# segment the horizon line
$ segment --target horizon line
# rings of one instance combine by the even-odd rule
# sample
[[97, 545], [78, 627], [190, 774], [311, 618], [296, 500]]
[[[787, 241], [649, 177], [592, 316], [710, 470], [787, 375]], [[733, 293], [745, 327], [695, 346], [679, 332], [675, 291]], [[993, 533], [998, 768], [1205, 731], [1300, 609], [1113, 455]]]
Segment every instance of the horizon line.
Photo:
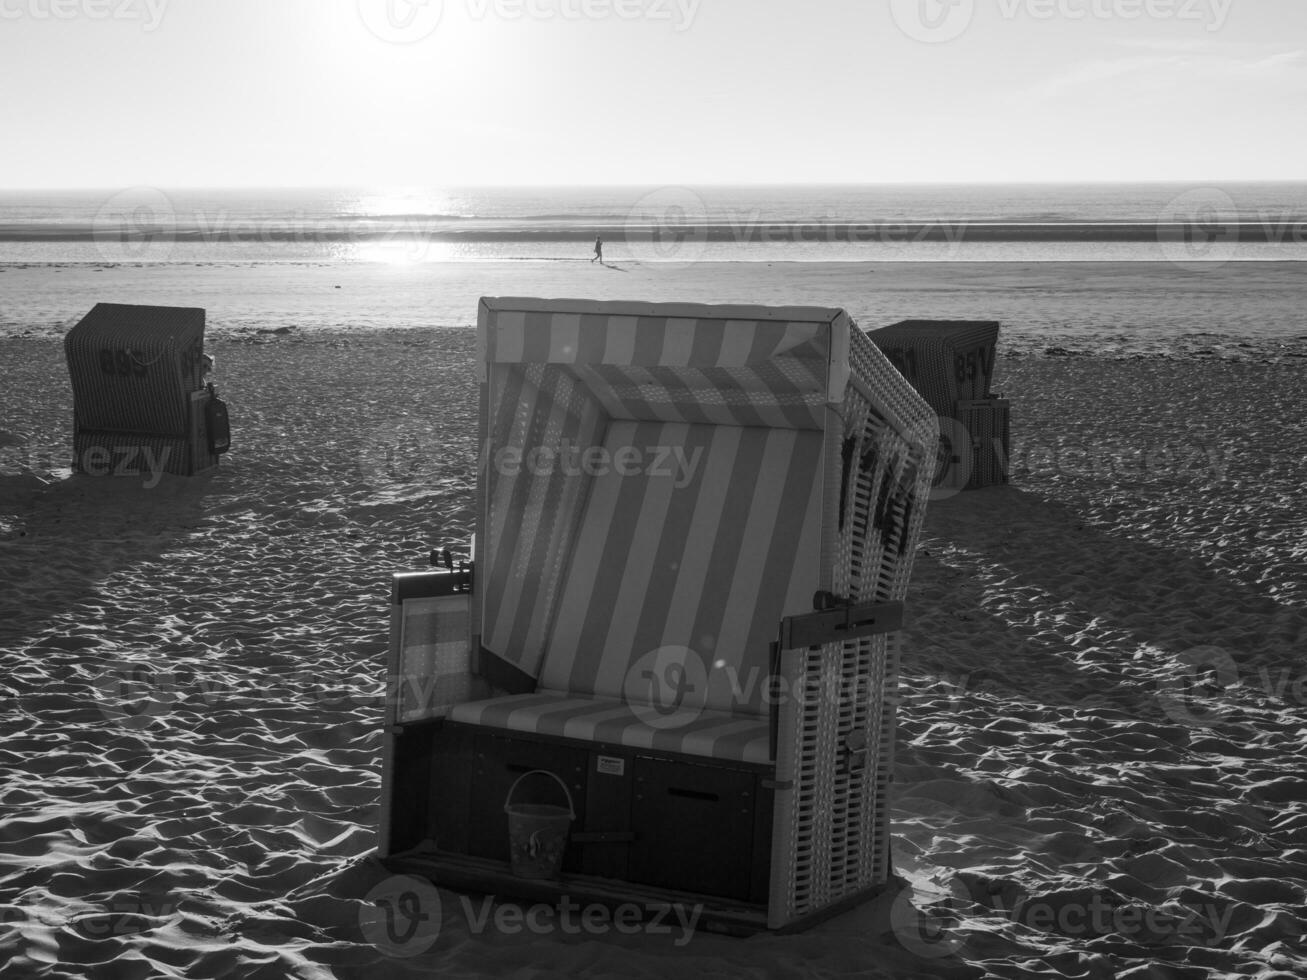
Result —
[[795, 181], [686, 181], [614, 183], [451, 183], [443, 184], [347, 183], [267, 184], [260, 183], [220, 184], [174, 184], [60, 185], [0, 187], [0, 193], [83, 192], [116, 193], [129, 188], [146, 188], [164, 191], [215, 191], [412, 190], [485, 190], [561, 189], [617, 190], [630, 189], [691, 188], [904, 187], [954, 187], [1089, 186], [1252, 184], [1307, 184], [1307, 176], [1299, 178], [1224, 177], [1144, 178], [1108, 180], [973, 180]]

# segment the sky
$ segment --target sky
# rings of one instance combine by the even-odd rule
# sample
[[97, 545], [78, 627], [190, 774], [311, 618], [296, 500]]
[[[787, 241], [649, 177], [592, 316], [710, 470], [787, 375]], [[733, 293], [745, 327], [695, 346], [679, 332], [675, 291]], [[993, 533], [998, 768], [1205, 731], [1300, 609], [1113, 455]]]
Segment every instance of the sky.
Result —
[[1307, 5], [1303, 0], [0, 0], [0, 188], [216, 187], [1204, 180], [1295, 180], [1307, 178]]

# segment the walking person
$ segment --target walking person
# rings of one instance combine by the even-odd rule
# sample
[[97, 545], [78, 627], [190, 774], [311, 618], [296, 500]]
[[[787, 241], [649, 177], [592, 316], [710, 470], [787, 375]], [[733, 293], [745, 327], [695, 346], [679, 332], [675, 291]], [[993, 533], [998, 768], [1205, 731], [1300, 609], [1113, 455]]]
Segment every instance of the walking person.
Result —
[[602, 251], [602, 237], [597, 236], [595, 241], [594, 250], [594, 255], [591, 260], [592, 264], [597, 259], [601, 265], [604, 265]]

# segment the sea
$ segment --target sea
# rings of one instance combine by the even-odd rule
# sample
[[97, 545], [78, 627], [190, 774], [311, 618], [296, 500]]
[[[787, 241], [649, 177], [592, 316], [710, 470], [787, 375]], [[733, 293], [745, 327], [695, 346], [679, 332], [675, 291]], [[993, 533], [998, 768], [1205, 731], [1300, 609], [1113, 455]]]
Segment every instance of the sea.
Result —
[[595, 256], [596, 238], [608, 262], [935, 262], [1307, 261], [1307, 183], [1168, 183], [1129, 184], [883, 185], [425, 188], [175, 189], [148, 187], [67, 191], [0, 191], [0, 263], [174, 263], [587, 261]]

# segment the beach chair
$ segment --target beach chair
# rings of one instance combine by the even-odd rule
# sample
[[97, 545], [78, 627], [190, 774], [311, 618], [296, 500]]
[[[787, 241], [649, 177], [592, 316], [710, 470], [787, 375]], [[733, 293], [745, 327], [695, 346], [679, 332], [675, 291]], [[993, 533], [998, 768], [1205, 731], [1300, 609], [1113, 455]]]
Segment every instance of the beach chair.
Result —
[[943, 321], [909, 320], [871, 331], [867, 334], [924, 398], [940, 418], [940, 437], [935, 486], [946, 490], [976, 489], [1008, 481], [1008, 462], [1010, 458], [1010, 402], [991, 390], [1000, 323], [992, 321]]
[[201, 309], [99, 303], [65, 335], [65, 350], [74, 396], [74, 469], [94, 476], [138, 472], [152, 465], [168, 473], [189, 477], [217, 466], [220, 453], [226, 450], [225, 416], [215, 416], [213, 409], [222, 405], [203, 380], [205, 310]]
[[704, 927], [738, 933], [801, 928], [875, 894], [890, 876], [887, 791], [892, 768], [902, 603], [925, 508], [938, 433], [933, 412], [842, 310], [483, 298], [479, 311], [480, 447], [476, 532], [469, 560], [394, 576], [379, 849], [389, 867], [455, 888], [521, 899], [641, 908], [695, 907]]

